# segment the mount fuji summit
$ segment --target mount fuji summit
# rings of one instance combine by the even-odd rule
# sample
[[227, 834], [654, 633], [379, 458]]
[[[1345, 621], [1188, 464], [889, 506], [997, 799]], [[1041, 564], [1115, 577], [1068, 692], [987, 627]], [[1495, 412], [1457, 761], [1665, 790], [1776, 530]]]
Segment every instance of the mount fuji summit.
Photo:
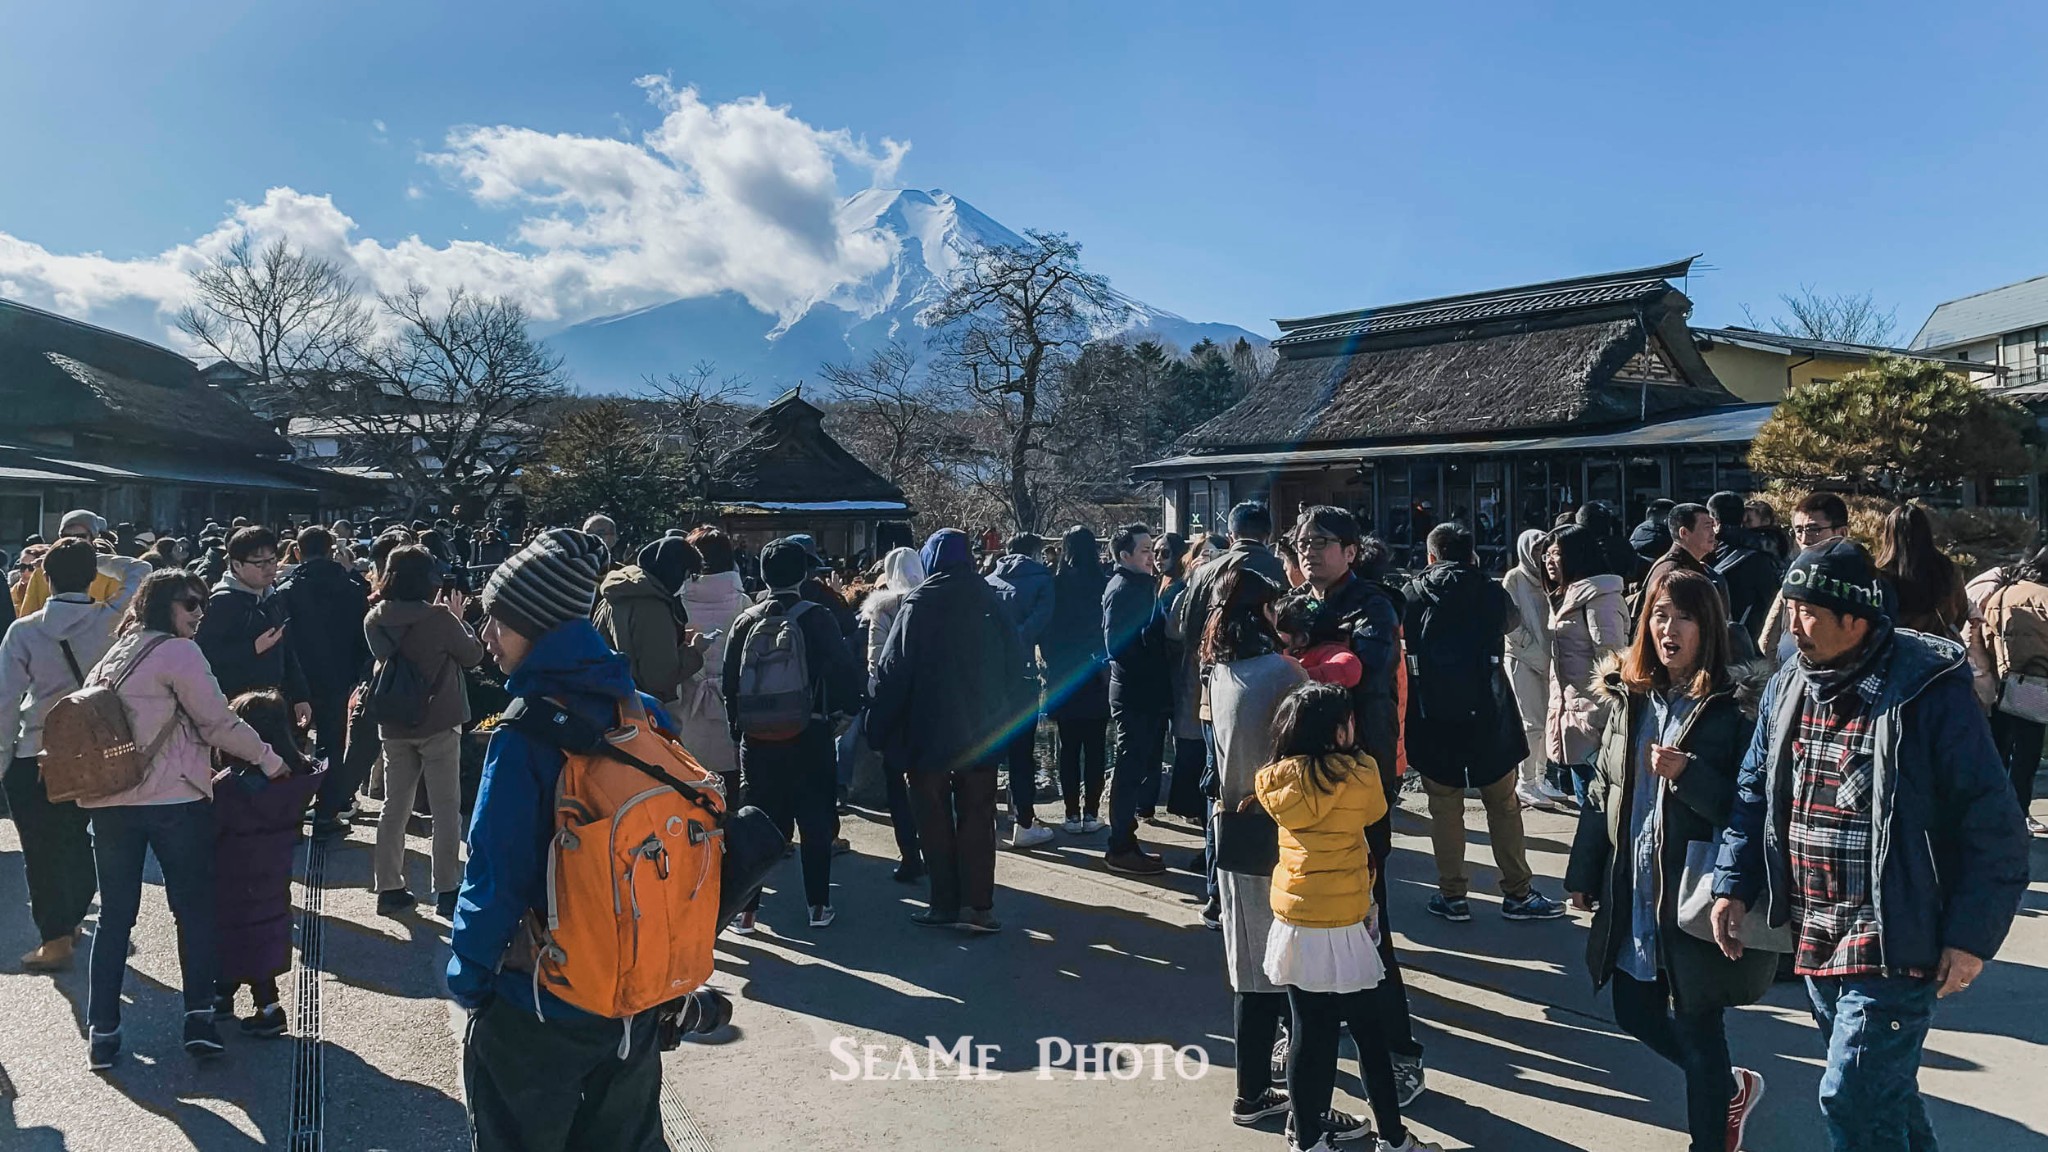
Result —
[[[859, 193], [842, 203], [839, 218], [848, 231], [874, 230], [894, 239], [894, 258], [875, 275], [840, 286], [787, 319], [759, 309], [735, 292], [677, 300], [577, 323], [547, 336], [550, 344], [564, 356], [579, 389], [586, 392], [638, 391], [646, 378], [684, 372], [699, 361], [715, 361], [719, 375], [744, 377], [751, 400], [764, 401], [800, 381], [822, 382], [821, 363], [858, 362], [895, 339], [929, 362], [927, 342], [933, 333], [918, 317], [944, 296], [950, 279], [979, 247], [1024, 244], [1024, 238], [955, 196], [939, 191], [873, 189]], [[1141, 333], [1186, 350], [1206, 338], [1228, 347], [1242, 337], [1263, 345], [1265, 337], [1228, 323], [1199, 323], [1120, 295], [1129, 311], [1124, 321], [1094, 333], [1097, 338]]]

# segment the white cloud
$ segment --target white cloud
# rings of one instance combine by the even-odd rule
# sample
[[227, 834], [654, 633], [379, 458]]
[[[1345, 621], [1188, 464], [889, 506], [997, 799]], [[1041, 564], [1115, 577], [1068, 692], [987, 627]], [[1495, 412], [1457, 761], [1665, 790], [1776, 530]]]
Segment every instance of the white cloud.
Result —
[[[81, 316], [152, 305], [164, 318], [184, 300], [190, 272], [241, 234], [266, 241], [279, 236], [345, 264], [371, 289], [389, 291], [415, 280], [437, 289], [463, 285], [516, 297], [540, 320], [568, 322], [683, 297], [735, 290], [758, 307], [788, 318], [838, 288], [886, 268], [897, 242], [886, 234], [840, 223], [841, 177], [863, 187], [892, 185], [908, 146], [886, 138], [878, 148], [844, 130], [820, 130], [758, 96], [709, 105], [692, 89], [649, 76], [637, 81], [662, 118], [637, 140], [549, 133], [509, 125], [458, 127], [421, 161], [450, 180], [481, 207], [512, 210], [517, 220], [501, 241], [430, 243], [415, 235], [392, 241], [359, 235], [357, 224], [327, 197], [274, 186], [256, 204], [239, 204], [199, 239], [144, 258], [116, 259], [95, 253], [61, 254], [0, 231], [0, 294]], [[426, 195], [416, 182], [406, 190], [408, 200]]]
[[380, 119], [373, 119], [371, 123], [374, 131], [380, 135], [387, 132], [387, 127], [386, 122]]

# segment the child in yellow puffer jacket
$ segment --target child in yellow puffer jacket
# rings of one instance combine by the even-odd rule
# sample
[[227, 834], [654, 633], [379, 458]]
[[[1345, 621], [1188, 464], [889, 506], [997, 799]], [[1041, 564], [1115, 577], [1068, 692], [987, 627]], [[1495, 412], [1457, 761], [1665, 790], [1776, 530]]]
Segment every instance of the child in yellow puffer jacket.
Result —
[[1292, 1020], [1287, 1072], [1292, 1147], [1313, 1152], [1332, 1152], [1337, 1141], [1357, 1139], [1371, 1129], [1363, 1122], [1330, 1109], [1336, 1075], [1339, 1025], [1349, 1025], [1360, 1050], [1361, 1070], [1380, 1135], [1380, 1152], [1439, 1152], [1407, 1131], [1399, 1113], [1398, 1091], [1373, 989], [1386, 977], [1377, 948], [1378, 919], [1372, 905], [1373, 876], [1363, 829], [1385, 817], [1389, 802], [1373, 759], [1357, 751], [1350, 694], [1332, 684], [1306, 683], [1282, 701], [1275, 722], [1276, 761], [1259, 770], [1255, 797], [1277, 824], [1280, 856], [1269, 893], [1275, 920], [1267, 939], [1263, 971], [1269, 980], [1287, 990]]

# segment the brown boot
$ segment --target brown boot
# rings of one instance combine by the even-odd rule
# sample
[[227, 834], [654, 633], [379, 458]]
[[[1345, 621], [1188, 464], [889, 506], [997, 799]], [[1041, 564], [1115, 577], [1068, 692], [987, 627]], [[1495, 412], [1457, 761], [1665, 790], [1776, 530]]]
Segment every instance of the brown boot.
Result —
[[22, 958], [22, 965], [25, 970], [33, 972], [55, 972], [69, 969], [74, 956], [75, 948], [71, 935], [67, 935], [45, 942]]

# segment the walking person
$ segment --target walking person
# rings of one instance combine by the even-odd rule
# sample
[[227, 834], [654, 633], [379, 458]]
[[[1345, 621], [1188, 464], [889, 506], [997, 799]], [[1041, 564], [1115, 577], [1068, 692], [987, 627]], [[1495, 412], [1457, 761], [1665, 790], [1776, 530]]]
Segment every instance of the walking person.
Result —
[[[722, 689], [732, 737], [737, 742], [746, 802], [766, 812], [787, 840], [800, 832], [800, 858], [809, 926], [827, 928], [836, 917], [830, 898], [831, 861], [837, 830], [835, 729], [860, 707], [865, 688], [860, 666], [828, 610], [801, 598], [800, 588], [811, 575], [812, 556], [802, 544], [783, 538], [763, 547], [759, 563], [770, 594], [736, 617], [724, 656]], [[754, 931], [760, 897], [758, 891], [733, 925], [742, 935]], [[799, 631], [802, 660], [783, 658], [799, 647], [790, 630]], [[763, 639], [758, 647], [749, 643], [758, 631]]]
[[1801, 553], [1784, 578], [1783, 593], [1800, 656], [1780, 669], [1762, 695], [1759, 730], [1745, 754], [1714, 883], [1713, 931], [1725, 955], [1739, 959], [1746, 951], [1745, 918], [1754, 907], [1768, 925], [1792, 928], [1795, 970], [1805, 981], [1827, 1053], [1818, 1101], [1836, 1152], [1938, 1147], [1916, 1080], [1936, 1001], [1972, 986], [2004, 941], [2028, 885], [2028, 836], [1988, 725], [1975, 702], [1961, 644], [1893, 626], [1886, 589], [1867, 551], [1847, 540]]
[[929, 576], [903, 600], [876, 668], [869, 717], [872, 743], [905, 764], [917, 810], [917, 825], [930, 885], [929, 907], [911, 918], [918, 924], [983, 933], [998, 932], [1002, 924], [993, 916], [997, 764], [1004, 754], [1000, 734], [1012, 731], [1037, 704], [1035, 696], [1027, 699], [1017, 675], [1023, 656], [1000, 596], [977, 573], [968, 538], [956, 528], [934, 532], [919, 553]]
[[1534, 889], [1514, 771], [1528, 751], [1503, 665], [1505, 637], [1520, 623], [1512, 600], [1500, 586], [1478, 569], [1472, 538], [1456, 521], [1434, 526], [1426, 540], [1429, 567], [1408, 586], [1403, 632], [1408, 674], [1405, 740], [1408, 762], [1420, 774], [1429, 805], [1432, 847], [1438, 871], [1438, 891], [1426, 906], [1432, 914], [1458, 923], [1471, 920], [1466, 853], [1465, 798], [1468, 788], [1477, 791], [1485, 811], [1489, 841], [1500, 876], [1503, 918], [1517, 922], [1563, 918], [1565, 907]]
[[731, 539], [717, 527], [706, 525], [695, 529], [685, 537], [701, 558], [701, 570], [683, 583], [679, 597], [687, 617], [699, 637], [703, 638], [702, 667], [684, 680], [676, 710], [672, 714], [680, 739], [702, 766], [725, 779], [727, 797], [739, 797], [738, 749], [732, 738], [721, 689], [724, 657], [735, 618], [754, 601], [745, 591]]
[[88, 592], [98, 574], [100, 555], [87, 540], [66, 537], [51, 545], [40, 567], [50, 594], [40, 607], [9, 624], [0, 645], [0, 765], [7, 804], [18, 833], [38, 946], [21, 958], [24, 969], [35, 972], [57, 972], [72, 965], [77, 933], [97, 888], [87, 813], [73, 801], [51, 802], [42, 779], [39, 761], [44, 718], [59, 699], [83, 686], [87, 674], [114, 643], [114, 625], [125, 612], [145, 573], [127, 573], [112, 601], [101, 605]]
[[1062, 536], [1053, 585], [1053, 614], [1040, 644], [1047, 665], [1046, 711], [1055, 724], [1056, 757], [1065, 819], [1062, 830], [1070, 834], [1092, 834], [1102, 830], [1100, 815], [1107, 765], [1109, 707], [1107, 662], [1101, 607], [1109, 578], [1102, 565], [1098, 540], [1090, 529], [1076, 524]]
[[1337, 1069], [1338, 1029], [1348, 1026], [1359, 1049], [1360, 1067], [1383, 1151], [1410, 1152], [1437, 1147], [1417, 1140], [1405, 1127], [1383, 1016], [1385, 1000], [1370, 994], [1386, 977], [1374, 935], [1384, 930], [1375, 914], [1373, 867], [1363, 829], [1387, 818], [1388, 802], [1376, 765], [1356, 749], [1354, 711], [1347, 692], [1329, 684], [1299, 685], [1283, 699], [1274, 723], [1275, 761], [1257, 772], [1254, 799], [1278, 825], [1279, 861], [1268, 888], [1273, 920], [1266, 942], [1262, 971], [1269, 982], [1287, 990], [1291, 1017], [1287, 1077], [1291, 1117], [1291, 1148], [1333, 1152], [1336, 1141], [1364, 1137], [1366, 1125], [1333, 1129], [1330, 1106]]
[[315, 812], [314, 835], [345, 834], [345, 816], [363, 782], [344, 769], [350, 695], [364, 679], [369, 652], [362, 624], [368, 611], [369, 585], [362, 577], [337, 559], [337, 542], [333, 533], [315, 524], [297, 535], [303, 561], [278, 587], [277, 595], [291, 624], [293, 645], [306, 688], [315, 743], [315, 758], [327, 766]]
[[[882, 581], [859, 609], [867, 630], [866, 670], [871, 684], [904, 599], [924, 581], [926, 572], [917, 552], [909, 547], [897, 547], [884, 556]], [[926, 875], [918, 837], [916, 811], [910, 793], [905, 758], [882, 751], [887, 801], [900, 860], [891, 877], [900, 883], [915, 883]]]
[[1754, 732], [1755, 683], [1739, 682], [1720, 593], [1699, 573], [1678, 571], [1649, 586], [1635, 639], [1624, 656], [1603, 664], [1600, 688], [1613, 698], [1566, 874], [1575, 908], [1595, 910], [1586, 959], [1595, 988], [1610, 986], [1616, 1023], [1684, 1073], [1690, 1152], [1722, 1152], [1740, 1148], [1747, 1123], [1766, 1087], [1758, 1072], [1732, 1066], [1724, 1010], [1755, 1003], [1771, 988], [1779, 954], [1754, 947], [1735, 960], [1679, 925], [1682, 880], [1711, 874], [1713, 852], [1734, 803], [1737, 774]]
[[2038, 711], [2028, 707], [2020, 696], [2039, 687], [2026, 682], [2048, 680], [2048, 546], [2042, 546], [2024, 561], [2003, 570], [1995, 589], [1984, 598], [1981, 621], [1972, 622], [1991, 664], [1990, 680], [1999, 693], [1989, 720], [1992, 734], [2031, 835], [2048, 834], [2048, 829], [2030, 813], [2046, 729]]
[[404, 868], [406, 830], [420, 786], [425, 786], [433, 832], [430, 875], [437, 916], [452, 919], [462, 877], [460, 792], [461, 733], [470, 719], [465, 672], [481, 663], [486, 650], [464, 619], [466, 599], [461, 592], [437, 587], [434, 556], [421, 546], [411, 545], [396, 549], [387, 556], [376, 590], [377, 601], [363, 623], [368, 645], [380, 668], [394, 659], [409, 663], [422, 696], [410, 703], [411, 718], [376, 718], [384, 756], [384, 796], [373, 853], [373, 885], [380, 914], [395, 914], [416, 904]]
[[1110, 837], [1104, 863], [1113, 872], [1153, 876], [1166, 870], [1162, 857], [1144, 850], [1136, 835], [1140, 816], [1157, 804], [1164, 742], [1172, 714], [1171, 676], [1158, 600], [1159, 591], [1150, 529], [1141, 523], [1120, 527], [1111, 543], [1116, 566], [1102, 596], [1102, 631], [1110, 668], [1109, 701], [1115, 741], [1115, 763], [1110, 784]]
[[1551, 643], [1548, 596], [1541, 556], [1549, 535], [1537, 529], [1525, 530], [1517, 540], [1518, 561], [1500, 581], [1514, 607], [1519, 622], [1507, 637], [1504, 660], [1528, 752], [1518, 769], [1516, 799], [1524, 807], [1555, 811], [1567, 797], [1548, 782], [1543, 748], [1545, 719], [1548, 702]]
[[215, 750], [256, 766], [272, 779], [287, 772], [282, 759], [230, 708], [194, 639], [207, 606], [207, 588], [192, 574], [176, 569], [151, 574], [141, 581], [117, 640], [88, 675], [89, 682], [112, 686], [126, 710], [137, 741], [150, 750], [141, 782], [123, 792], [78, 802], [91, 818], [94, 857], [101, 894], [98, 928], [93, 938], [87, 1010], [89, 1068], [111, 1069], [121, 1049], [122, 993], [132, 931], [139, 915], [145, 857], [155, 855], [176, 927], [184, 1012], [183, 1044], [189, 1054], [205, 1057], [223, 1050], [212, 1013], [219, 965], [214, 859], [217, 828], [212, 804]]
[[1901, 504], [1893, 508], [1884, 519], [1876, 562], [1880, 574], [1890, 587], [1895, 626], [1951, 639], [1960, 639], [1970, 611], [1963, 578], [1955, 563], [1935, 544], [1931, 521], [1926, 510], [1917, 504]]
[[1584, 802], [1584, 785], [1591, 772], [1590, 763], [1606, 723], [1607, 698], [1597, 690], [1597, 669], [1604, 658], [1623, 649], [1629, 640], [1622, 578], [1601, 572], [1597, 542], [1582, 528], [1567, 527], [1554, 534], [1544, 562], [1554, 589], [1550, 624], [1552, 639], [1549, 704], [1545, 723], [1545, 755], [1552, 767], [1571, 776], [1580, 802]]
[[1021, 850], [1051, 841], [1052, 830], [1036, 821], [1037, 773], [1036, 749], [1040, 699], [1044, 688], [1040, 677], [1039, 644], [1052, 618], [1054, 595], [1052, 573], [1038, 557], [1044, 542], [1029, 531], [1013, 536], [986, 582], [997, 591], [1007, 618], [1017, 633], [1021, 662], [1019, 691], [1033, 706], [1020, 720], [1005, 749], [1012, 814], [1015, 822], [1009, 847]]
[[325, 766], [303, 755], [288, 702], [274, 689], [235, 697], [229, 706], [282, 759], [287, 772], [272, 780], [255, 765], [228, 755], [214, 778], [214, 804], [218, 834], [213, 851], [220, 966], [215, 981], [214, 1018], [217, 1024], [236, 1020], [236, 994], [245, 986], [250, 990], [254, 1012], [240, 1023], [243, 1033], [262, 1038], [281, 1037], [289, 1028], [276, 980], [290, 970], [293, 927], [290, 889], [303, 816], [322, 782]]
[[1284, 697], [1308, 678], [1297, 663], [1280, 653], [1273, 627], [1273, 605], [1281, 591], [1274, 582], [1242, 564], [1209, 587], [1221, 601], [1205, 616], [1200, 655], [1209, 670], [1208, 688], [1217, 764], [1218, 794], [1209, 823], [1221, 829], [1228, 856], [1217, 861], [1216, 881], [1228, 979], [1232, 990], [1237, 1087], [1232, 1109], [1232, 1122], [1247, 1126], [1290, 1109], [1287, 1093], [1272, 1088], [1270, 1066], [1280, 1030], [1289, 1013], [1285, 990], [1264, 975], [1265, 951], [1273, 920], [1269, 891], [1278, 857], [1277, 832], [1262, 808], [1244, 806], [1254, 796], [1257, 772], [1274, 759], [1274, 720]]

